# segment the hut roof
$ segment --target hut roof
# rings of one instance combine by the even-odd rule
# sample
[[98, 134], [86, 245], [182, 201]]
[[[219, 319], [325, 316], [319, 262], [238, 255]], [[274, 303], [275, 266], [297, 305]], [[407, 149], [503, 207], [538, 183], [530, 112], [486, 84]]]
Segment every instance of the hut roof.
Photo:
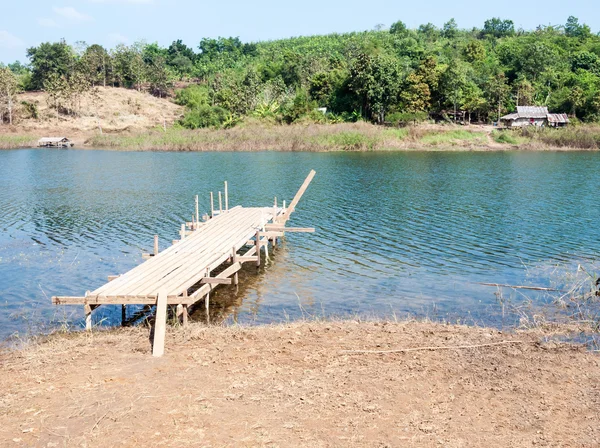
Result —
[[37, 142], [42, 143], [50, 143], [65, 142], [69, 141], [69, 139], [65, 137], [45, 137], [43, 138], [42, 138]]
[[548, 122], [551, 123], [561, 124], [565, 123], [569, 123], [569, 120], [567, 114], [548, 114]]
[[547, 118], [548, 112], [548, 107], [528, 106], [517, 106], [517, 112], [520, 118], [537, 118], [542, 119]]

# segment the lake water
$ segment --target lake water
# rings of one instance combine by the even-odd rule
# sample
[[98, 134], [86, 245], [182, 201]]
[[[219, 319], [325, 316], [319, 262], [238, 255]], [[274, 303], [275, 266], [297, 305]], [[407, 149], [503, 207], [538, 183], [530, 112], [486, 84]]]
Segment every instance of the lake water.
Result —
[[[50, 302], [51, 295], [80, 295], [105, 283], [107, 276], [122, 273], [140, 263], [142, 251], [151, 251], [154, 233], [160, 236], [161, 250], [177, 237], [181, 222], [191, 219], [194, 195], [199, 193], [202, 212], [209, 208], [209, 192], [220, 190], [225, 179], [229, 181], [230, 205], [270, 206], [274, 196], [289, 202], [311, 168], [318, 172], [289, 225], [316, 228], [316, 234], [290, 234], [258, 276], [252, 268], [244, 273], [239, 291], [227, 286], [215, 296], [213, 313], [228, 321], [259, 323], [296, 319], [303, 316], [404, 316], [408, 314], [479, 324], [498, 325], [500, 309], [493, 289], [478, 282], [545, 285], [551, 281], [547, 274], [551, 266], [595, 261], [600, 239], [598, 184], [600, 153], [583, 152], [504, 153], [186, 153], [47, 150], [0, 151], [0, 338], [44, 331], [58, 325], [81, 326], [82, 307], [54, 307]], [[108, 325], [120, 322], [120, 307], [101, 307], [94, 319]]]

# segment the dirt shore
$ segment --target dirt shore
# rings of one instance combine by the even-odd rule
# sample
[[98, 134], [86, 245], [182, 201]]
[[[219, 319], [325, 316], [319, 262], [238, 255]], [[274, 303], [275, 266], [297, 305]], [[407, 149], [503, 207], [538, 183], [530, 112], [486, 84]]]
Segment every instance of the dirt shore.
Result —
[[[207, 327], [195, 323], [187, 329], [169, 329], [165, 357], [151, 358], [147, 329], [136, 328], [52, 337], [47, 341], [0, 354], [0, 446], [74, 447], [147, 446], [271, 446], [352, 447], [418, 446], [587, 447], [600, 446], [600, 357], [576, 346], [546, 342], [539, 332], [502, 333], [496, 330], [418, 322], [307, 322], [265, 327]], [[371, 350], [385, 353], [356, 353], [347, 350]], [[412, 351], [384, 352], [401, 348]]]

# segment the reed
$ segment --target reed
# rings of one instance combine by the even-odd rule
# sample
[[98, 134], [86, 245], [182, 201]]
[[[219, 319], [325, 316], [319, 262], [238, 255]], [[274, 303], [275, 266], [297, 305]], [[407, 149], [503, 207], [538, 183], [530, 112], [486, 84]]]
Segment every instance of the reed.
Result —
[[29, 147], [37, 145], [37, 137], [30, 135], [20, 135], [0, 134], [0, 149], [13, 149]]

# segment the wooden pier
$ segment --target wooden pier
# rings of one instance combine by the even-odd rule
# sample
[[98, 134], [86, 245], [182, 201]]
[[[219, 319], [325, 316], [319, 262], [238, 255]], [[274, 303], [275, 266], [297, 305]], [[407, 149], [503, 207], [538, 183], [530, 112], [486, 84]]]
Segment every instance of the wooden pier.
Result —
[[[285, 225], [316, 173], [312, 170], [288, 207], [284, 203], [279, 207], [275, 198], [273, 205], [268, 207], [229, 207], [227, 183], [223, 195], [219, 192], [219, 209], [215, 207], [211, 192], [211, 213], [204, 222], [200, 221], [197, 196], [195, 211], [191, 222], [183, 223], [180, 230], [180, 239], [173, 241], [173, 245], [160, 253], [158, 249], [158, 236], [154, 240], [154, 254], [145, 254], [146, 261], [121, 276], [110, 276], [108, 283], [80, 297], [55, 296], [51, 298], [55, 305], [84, 305], [86, 317], [86, 330], [92, 330], [92, 311], [102, 305], [122, 305], [124, 318], [126, 305], [156, 305], [156, 314], [153, 350], [154, 356], [161, 356], [164, 350], [164, 340], [167, 310], [168, 305], [177, 306], [177, 313], [183, 325], [187, 325], [189, 308], [204, 300], [208, 311], [210, 292], [222, 284], [238, 284], [238, 272], [244, 263], [253, 263], [258, 267], [261, 263], [261, 250], [268, 256], [269, 243], [276, 245], [278, 239], [288, 232], [314, 232], [313, 228], [290, 228]], [[213, 276], [218, 267], [220, 272]]]

